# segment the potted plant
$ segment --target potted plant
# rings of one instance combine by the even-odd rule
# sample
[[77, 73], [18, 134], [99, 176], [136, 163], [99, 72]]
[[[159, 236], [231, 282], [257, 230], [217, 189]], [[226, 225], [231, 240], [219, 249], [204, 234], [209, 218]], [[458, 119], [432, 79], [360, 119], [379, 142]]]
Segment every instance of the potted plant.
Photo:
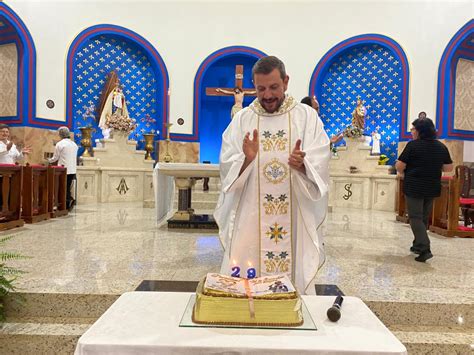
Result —
[[[7, 261], [14, 260], [23, 259], [28, 258], [16, 252], [12, 252], [0, 250], [0, 322], [4, 322], [6, 317], [5, 312], [5, 298], [12, 292], [16, 290], [14, 283], [18, 276], [26, 272], [17, 268], [5, 265]], [[13, 238], [13, 236], [7, 236], [0, 238], [0, 246], [2, 250], [7, 241]], [[21, 302], [22, 300], [18, 295], [15, 298], [16, 301]]]

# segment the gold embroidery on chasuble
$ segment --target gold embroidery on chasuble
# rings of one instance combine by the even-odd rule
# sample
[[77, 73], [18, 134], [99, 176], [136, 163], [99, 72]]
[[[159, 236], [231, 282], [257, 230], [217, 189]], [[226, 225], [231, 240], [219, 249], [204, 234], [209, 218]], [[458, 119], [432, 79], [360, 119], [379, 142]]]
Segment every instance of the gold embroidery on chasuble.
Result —
[[278, 254], [272, 253], [274, 252], [268, 251], [266, 257], [266, 259], [264, 260], [266, 271], [273, 274], [284, 273], [289, 273], [290, 260], [286, 258], [288, 256], [287, 252], [282, 252]]
[[268, 131], [264, 131], [263, 134], [264, 139], [260, 140], [263, 146], [263, 150], [266, 151], [270, 151], [274, 150], [283, 151], [286, 149], [286, 144], [288, 143], [288, 139], [285, 137], [286, 133], [284, 130], [280, 130], [274, 134], [272, 134]]
[[289, 173], [289, 169], [287, 164], [280, 162], [276, 157], [269, 162], [264, 165], [263, 169], [263, 173], [265, 177], [269, 183], [278, 184], [282, 182], [287, 178]]
[[266, 202], [262, 202], [265, 210], [265, 214], [284, 214], [288, 213], [288, 209], [289, 203], [287, 200], [287, 195], [282, 193], [279, 197], [275, 197], [271, 194], [266, 194], [264, 198]]
[[260, 272], [260, 276], [269, 276], [275, 274], [287, 274], [291, 279], [292, 275], [292, 234], [291, 211], [291, 176], [288, 160], [291, 149], [291, 119], [289, 110], [294, 107], [295, 103], [291, 97], [287, 97], [278, 113], [260, 115], [260, 107], [257, 99], [253, 104], [253, 110], [258, 114], [259, 150], [258, 158], [259, 208], [260, 238]]

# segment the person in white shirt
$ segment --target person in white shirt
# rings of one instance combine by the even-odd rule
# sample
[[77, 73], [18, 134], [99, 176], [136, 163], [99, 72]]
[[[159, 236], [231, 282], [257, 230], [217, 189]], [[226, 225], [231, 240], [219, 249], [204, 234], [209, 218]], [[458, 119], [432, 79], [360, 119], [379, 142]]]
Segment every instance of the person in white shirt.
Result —
[[49, 163], [53, 163], [57, 161], [59, 166], [64, 166], [67, 170], [66, 201], [66, 205], [70, 211], [73, 206], [75, 201], [72, 198], [71, 189], [72, 181], [76, 179], [77, 155], [78, 147], [74, 141], [70, 139], [70, 132], [68, 127], [63, 126], [58, 129], [58, 133], [61, 139], [55, 146], [54, 156], [48, 160]]
[[31, 153], [31, 149], [29, 147], [25, 147], [21, 150], [18, 150], [16, 146], [13, 142], [9, 140], [10, 136], [10, 130], [8, 125], [4, 124], [0, 124], [0, 164], [14, 164], [19, 161], [23, 160], [25, 154]]

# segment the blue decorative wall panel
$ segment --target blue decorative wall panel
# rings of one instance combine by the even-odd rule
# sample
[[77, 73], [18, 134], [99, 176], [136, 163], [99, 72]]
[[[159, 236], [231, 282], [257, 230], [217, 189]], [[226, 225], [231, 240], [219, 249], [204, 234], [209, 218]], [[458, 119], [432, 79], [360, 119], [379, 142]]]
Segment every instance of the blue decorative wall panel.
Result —
[[137, 127], [128, 138], [139, 141], [139, 148], [143, 149], [143, 133], [155, 133], [158, 127], [158, 122], [162, 122], [163, 117], [159, 117], [161, 103], [158, 98], [164, 95], [158, 91], [162, 86], [153, 69], [148, 55], [143, 49], [133, 42], [115, 35], [99, 35], [85, 42], [75, 54], [73, 61], [73, 128], [77, 132], [79, 127], [91, 125], [96, 128], [93, 138], [102, 138], [101, 131], [97, 127], [95, 108], [99, 105], [99, 98], [106, 82], [106, 77], [113, 69], [117, 72], [124, 92], [130, 117], [137, 121]]
[[399, 125], [401, 117], [402, 83], [402, 67], [400, 61], [394, 56], [390, 50], [377, 44], [354, 46], [343, 52], [333, 60], [327, 71], [323, 73], [321, 93], [318, 98], [321, 108], [321, 117], [325, 125], [327, 133], [331, 136], [340, 132], [351, 123], [353, 110], [356, 106], [358, 97], [364, 100], [367, 111], [365, 123], [365, 134], [369, 135], [376, 129], [381, 135], [381, 153], [387, 155], [390, 159], [389, 163], [393, 164], [397, 156]]

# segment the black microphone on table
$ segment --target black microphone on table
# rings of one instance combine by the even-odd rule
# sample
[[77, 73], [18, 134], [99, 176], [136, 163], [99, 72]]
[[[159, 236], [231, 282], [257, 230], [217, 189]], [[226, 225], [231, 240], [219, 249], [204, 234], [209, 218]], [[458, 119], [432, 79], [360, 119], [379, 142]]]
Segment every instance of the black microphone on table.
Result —
[[336, 322], [340, 319], [341, 315], [341, 308], [343, 301], [343, 297], [340, 295], [338, 295], [335, 300], [333, 304], [327, 311], [327, 316], [331, 322]]

